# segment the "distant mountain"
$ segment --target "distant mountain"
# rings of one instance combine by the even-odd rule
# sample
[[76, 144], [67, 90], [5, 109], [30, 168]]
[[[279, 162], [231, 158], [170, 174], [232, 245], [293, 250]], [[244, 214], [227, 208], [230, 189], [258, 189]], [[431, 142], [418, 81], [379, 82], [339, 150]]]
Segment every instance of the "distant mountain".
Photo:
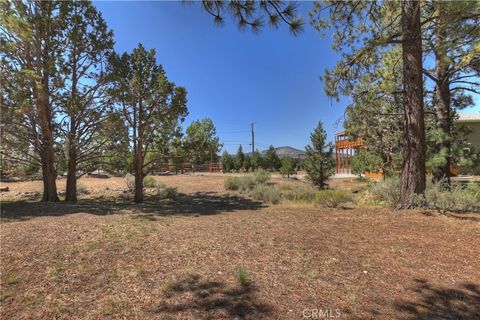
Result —
[[[282, 146], [284, 147], [279, 147], [275, 148], [276, 153], [279, 158], [289, 157], [301, 159], [305, 159], [306, 155], [305, 151], [301, 150], [288, 146]], [[264, 157], [268, 150], [262, 150], [264, 151], [260, 151], [261, 155]], [[246, 154], [250, 156], [251, 156], [251, 152]]]

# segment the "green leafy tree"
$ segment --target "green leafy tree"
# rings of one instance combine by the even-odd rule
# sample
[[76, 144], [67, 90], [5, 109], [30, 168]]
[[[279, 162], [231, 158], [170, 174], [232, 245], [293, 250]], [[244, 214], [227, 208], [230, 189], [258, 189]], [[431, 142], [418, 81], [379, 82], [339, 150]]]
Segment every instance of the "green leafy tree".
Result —
[[368, 150], [360, 150], [358, 154], [353, 157], [351, 167], [352, 172], [359, 175], [366, 172], [373, 172], [377, 170], [381, 167], [382, 159], [378, 156], [369, 152]]
[[231, 172], [234, 168], [235, 164], [234, 165], [234, 160], [227, 151], [224, 151], [224, 152], [221, 157], [221, 159], [222, 169], [223, 173], [227, 173]]
[[[152, 146], [159, 137], [165, 136], [166, 131], [176, 130], [178, 121], [183, 119], [187, 113], [185, 88], [176, 86], [168, 80], [162, 66], [157, 64], [154, 49], [147, 51], [140, 43], [131, 54], [125, 53], [121, 56], [115, 55], [111, 60], [111, 75], [113, 81], [110, 92], [113, 98], [125, 124], [128, 128], [129, 140], [132, 146], [133, 162], [133, 168], [135, 179], [135, 192], [134, 201], [138, 203], [143, 201], [143, 178], [149, 173], [145, 170], [148, 165], [145, 161], [147, 154], [152, 151]], [[149, 159], [150, 164], [157, 159]]]
[[307, 178], [316, 186], [323, 189], [328, 185], [326, 182], [329, 177], [334, 173], [334, 168], [333, 147], [331, 143], [326, 143], [327, 136], [322, 123], [321, 121], [310, 136], [311, 144], [306, 147], [306, 158], [304, 162], [304, 167], [307, 174]]
[[281, 162], [280, 173], [288, 178], [290, 178], [291, 173], [292, 174], [296, 174], [296, 164], [293, 158], [291, 157], [285, 157], [281, 159]]
[[238, 149], [234, 160], [235, 166], [235, 170], [238, 171], [242, 169], [244, 164], [245, 157], [242, 146], [240, 145]]
[[281, 165], [279, 157], [277, 156], [275, 148], [271, 145], [267, 151], [264, 158], [263, 164], [265, 169], [269, 169], [270, 171], [274, 171], [279, 169]]
[[217, 158], [217, 155], [220, 151], [222, 146], [219, 141], [213, 121], [209, 117], [204, 119], [193, 121], [187, 128], [184, 142], [184, 146], [188, 155], [194, 164], [203, 164], [209, 162], [213, 156], [214, 162]]

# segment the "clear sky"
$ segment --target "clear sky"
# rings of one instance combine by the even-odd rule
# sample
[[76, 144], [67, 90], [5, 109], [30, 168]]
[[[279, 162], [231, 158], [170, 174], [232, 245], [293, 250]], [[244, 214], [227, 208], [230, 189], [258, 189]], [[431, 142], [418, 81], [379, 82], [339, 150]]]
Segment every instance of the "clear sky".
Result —
[[339, 57], [331, 48], [331, 41], [329, 37], [322, 39], [309, 24], [307, 13], [311, 7], [311, 2], [300, 2], [300, 11], [306, 23], [304, 32], [297, 37], [292, 36], [286, 26], [274, 30], [267, 26], [258, 34], [239, 31], [233, 21], [227, 18], [224, 27], [216, 27], [211, 16], [202, 10], [199, 4], [183, 5], [178, 2], [120, 2], [100, 1], [94, 2], [114, 32], [117, 53], [129, 52], [141, 42], [147, 49], [156, 48], [157, 62], [162, 64], [170, 80], [187, 88], [189, 113], [184, 128], [193, 120], [209, 117], [213, 119], [224, 149], [234, 153], [240, 143], [246, 150], [250, 150], [250, 123], [255, 122], [255, 147], [261, 150], [266, 149], [271, 144], [277, 147], [286, 145], [302, 149], [309, 143], [309, 136], [319, 120], [323, 122], [329, 138], [333, 139], [334, 133], [342, 129], [342, 119], [347, 99], [337, 102], [326, 97], [319, 77], [325, 69], [333, 66]]

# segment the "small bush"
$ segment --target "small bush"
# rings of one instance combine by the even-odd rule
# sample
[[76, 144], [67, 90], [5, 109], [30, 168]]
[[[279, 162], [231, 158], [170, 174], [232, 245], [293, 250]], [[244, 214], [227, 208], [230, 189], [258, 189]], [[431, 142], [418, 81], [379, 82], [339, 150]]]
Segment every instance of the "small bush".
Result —
[[175, 200], [177, 199], [178, 195], [177, 189], [172, 187], [166, 187], [161, 193], [161, 197], [166, 199]]
[[258, 184], [251, 190], [250, 194], [254, 199], [275, 204], [280, 202], [281, 198], [281, 194], [280, 191], [275, 188], [275, 187], [263, 184]]
[[132, 174], [128, 173], [127, 173], [124, 178], [128, 189], [133, 190], [135, 186], [135, 178]]
[[144, 187], [151, 188], [165, 188], [166, 186], [163, 182], [159, 181], [154, 177], [149, 175], [148, 175], [144, 177], [143, 182]]
[[249, 280], [248, 278], [248, 274], [246, 268], [243, 266], [239, 266], [238, 268], [237, 266], [236, 275], [237, 281], [238, 281], [240, 285], [244, 286], [248, 284]]
[[88, 194], [89, 192], [87, 187], [83, 182], [77, 181], [77, 187], [76, 185], [77, 191], [77, 193], [80, 194]]
[[440, 182], [436, 183], [428, 183], [425, 196], [428, 207], [435, 209], [443, 213], [447, 211], [474, 212], [480, 211], [480, 186], [473, 183], [464, 188], [460, 185], [452, 185], [451, 190], [445, 190]]
[[347, 192], [343, 190], [324, 190], [318, 191], [315, 195], [315, 202], [321, 206], [323, 206], [331, 208], [335, 208], [342, 204], [346, 203], [351, 201], [351, 195]]
[[383, 180], [376, 182], [372, 182], [369, 186], [370, 191], [381, 201], [391, 206], [396, 205], [399, 199], [400, 195], [400, 177], [390, 177]]
[[316, 193], [318, 192], [315, 188], [306, 186], [302, 187], [290, 188], [286, 189], [285, 187], [280, 186], [281, 193], [283, 198], [290, 201], [297, 201], [312, 202], [315, 198]]
[[270, 179], [270, 173], [262, 170], [257, 171], [257, 172], [240, 177], [229, 177], [225, 180], [224, 185], [227, 190], [231, 190], [243, 192], [253, 190], [256, 185], [263, 184]]
[[227, 190], [231, 190], [235, 191], [239, 189], [241, 184], [240, 177], [227, 177], [227, 179], [225, 179], [224, 185]]
[[271, 178], [271, 174], [268, 172], [264, 170], [261, 169], [256, 171], [252, 174], [253, 178], [255, 184], [261, 184], [265, 183]]

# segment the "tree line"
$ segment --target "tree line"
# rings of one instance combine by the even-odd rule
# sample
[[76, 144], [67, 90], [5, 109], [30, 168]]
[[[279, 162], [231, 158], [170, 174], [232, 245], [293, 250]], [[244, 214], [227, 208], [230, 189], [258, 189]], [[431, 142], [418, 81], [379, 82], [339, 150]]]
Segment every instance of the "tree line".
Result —
[[[75, 2], [27, 0], [2, 2], [3, 15], [1, 19], [2, 156], [6, 159], [40, 166], [44, 188], [43, 201], [58, 201], [56, 182], [59, 159], [67, 164], [67, 200], [76, 201], [75, 185], [79, 174], [98, 160], [120, 152], [131, 153], [136, 182], [135, 201], [143, 201], [141, 179], [152, 163], [179, 144], [179, 127], [187, 114], [185, 89], [168, 80], [162, 66], [155, 61], [155, 52], [140, 45], [131, 52], [119, 55], [113, 51], [113, 32], [109, 30], [101, 15], [90, 2]], [[395, 157], [401, 164], [401, 196], [397, 208], [409, 208], [418, 204], [417, 195], [424, 195], [427, 165], [431, 168], [436, 180], [446, 179], [448, 187], [450, 165], [466, 158], [460, 153], [462, 132], [453, 126], [457, 110], [473, 104], [471, 95], [480, 93], [478, 78], [480, 67], [478, 39], [480, 31], [480, 2], [467, 0], [454, 2], [405, 0], [397, 1], [346, 1], [329, 0], [316, 2], [310, 14], [311, 25], [324, 36], [333, 30], [333, 48], [341, 57], [335, 68], [326, 71], [323, 80], [326, 94], [334, 98], [348, 94], [353, 102], [347, 108], [348, 120], [346, 124], [353, 134], [364, 135], [371, 151], [375, 151], [386, 169]], [[222, 24], [226, 15], [232, 16], [240, 29], [260, 30], [266, 22], [275, 29], [282, 23], [288, 25], [293, 34], [301, 33], [303, 25], [294, 2], [268, 1], [201, 1], [202, 8], [214, 18], [215, 23]]]
[[143, 202], [143, 179], [156, 164], [171, 161], [181, 161], [189, 155], [194, 163], [203, 163], [211, 153], [216, 155], [220, 147], [212, 121], [207, 119], [192, 122], [186, 131], [186, 136], [182, 137], [181, 125], [188, 113], [186, 89], [169, 80], [161, 64], [157, 63], [154, 49], [148, 50], [140, 44], [129, 53], [117, 54], [114, 50], [113, 34], [97, 9], [88, 1], [29, 1], [2, 1], [1, 32], [1, 109], [2, 113], [1, 136], [2, 174], [10, 167], [23, 167], [27, 173], [33, 174], [40, 170], [43, 183], [43, 201], [59, 201], [56, 181], [58, 174], [66, 173], [65, 201], [77, 201], [77, 179], [87, 172], [100, 168], [114, 172], [133, 172], [135, 179], [135, 202]]

